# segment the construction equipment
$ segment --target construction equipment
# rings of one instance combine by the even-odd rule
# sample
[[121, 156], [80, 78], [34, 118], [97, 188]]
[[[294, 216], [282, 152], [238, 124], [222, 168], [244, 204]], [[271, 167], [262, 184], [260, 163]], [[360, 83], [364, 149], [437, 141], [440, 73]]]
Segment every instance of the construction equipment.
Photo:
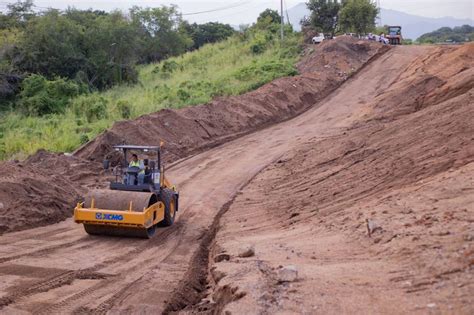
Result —
[[401, 26], [388, 26], [387, 29], [387, 35], [384, 37], [388, 39], [390, 44], [393, 45], [400, 45], [402, 42]]
[[[101, 189], [92, 191], [74, 208], [74, 219], [76, 223], [83, 224], [86, 232], [93, 235], [105, 235], [150, 238], [154, 236], [157, 226], [171, 226], [174, 222], [178, 206], [179, 194], [176, 189], [165, 177], [165, 170], [161, 163], [161, 147], [156, 146], [118, 145], [113, 148], [121, 154], [123, 162], [114, 168], [115, 181], [111, 181], [109, 189]], [[128, 156], [131, 153], [148, 157], [142, 161], [129, 164]], [[104, 169], [109, 170], [110, 160], [104, 160]]]

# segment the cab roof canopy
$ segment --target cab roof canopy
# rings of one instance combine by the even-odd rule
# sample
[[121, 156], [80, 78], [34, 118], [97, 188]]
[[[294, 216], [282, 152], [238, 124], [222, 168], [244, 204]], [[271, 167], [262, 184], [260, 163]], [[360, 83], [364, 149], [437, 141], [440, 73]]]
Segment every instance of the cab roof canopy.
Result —
[[159, 151], [161, 147], [157, 146], [149, 146], [131, 145], [116, 145], [115, 144], [114, 149], [122, 149], [131, 150], [150, 151]]

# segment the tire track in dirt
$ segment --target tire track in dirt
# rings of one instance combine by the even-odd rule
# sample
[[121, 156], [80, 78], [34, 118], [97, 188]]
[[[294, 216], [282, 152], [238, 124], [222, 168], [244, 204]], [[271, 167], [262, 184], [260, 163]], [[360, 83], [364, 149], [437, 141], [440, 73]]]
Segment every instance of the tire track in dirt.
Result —
[[[4, 307], [16, 302], [21, 299], [38, 293], [42, 293], [66, 285], [70, 285], [74, 280], [81, 279], [104, 279], [105, 275], [97, 272], [99, 270], [117, 263], [124, 264], [136, 258], [136, 255], [151, 247], [158, 247], [164, 244], [169, 237], [179, 232], [183, 225], [178, 223], [174, 226], [166, 229], [157, 237], [152, 240], [152, 245], [148, 242], [144, 241], [141, 245], [136, 247], [132, 250], [126, 252], [119, 256], [116, 256], [102, 262], [90, 268], [71, 271], [67, 271], [58, 275], [36, 283], [25, 288], [20, 287], [13, 293], [4, 297], [0, 298], [0, 310]], [[77, 301], [76, 297], [84, 297], [93, 292], [98, 288], [90, 289], [72, 296], [68, 301]], [[50, 249], [46, 249], [42, 254], [47, 254], [59, 248]], [[63, 245], [60, 248], [70, 247], [67, 243]], [[52, 309], [53, 310], [57, 309], [53, 304]], [[108, 275], [105, 277], [109, 277], [113, 275]], [[59, 304], [67, 304], [62, 302]]]
[[[84, 243], [87, 238], [86, 236], [74, 241], [60, 244], [35, 251], [17, 255], [6, 257], [0, 257], [0, 264], [14, 260], [20, 259], [21, 258], [25, 258], [40, 257], [53, 253], [58, 250], [69, 247], [79, 244]], [[88, 246], [93, 244], [97, 242], [97, 241], [93, 242], [90, 242], [91, 244], [85, 244]]]
[[[88, 309], [88, 312], [95, 314], [105, 314], [111, 309], [112, 309], [115, 303], [119, 302], [123, 299], [127, 292], [132, 287], [136, 284], [140, 282], [149, 272], [149, 271], [154, 269], [163, 263], [169, 257], [173, 254], [175, 249], [178, 248], [182, 241], [182, 237], [177, 237], [175, 246], [172, 246], [171, 250], [165, 255], [161, 258], [156, 260], [153, 256], [150, 260], [153, 264], [142, 266], [144, 265], [140, 263], [141, 269], [145, 271], [139, 273], [132, 282], [129, 282], [124, 286], [118, 290], [109, 298], [100, 304], [96, 308], [92, 309]], [[184, 231], [181, 229], [179, 234], [182, 235]], [[75, 313], [80, 310], [75, 309], [74, 312]], [[184, 227], [182, 224], [179, 226]]]
[[15, 292], [7, 296], [0, 298], [0, 310], [4, 307], [22, 298], [28, 297], [35, 294], [40, 293], [46, 292], [52, 289], [71, 284], [75, 279], [100, 279], [110, 276], [95, 272], [91, 269], [87, 269], [75, 271], [67, 271], [43, 281], [37, 283], [24, 288], [20, 288]]
[[[42, 238], [40, 239], [46, 238], [50, 236], [54, 236], [60, 233], [66, 232], [70, 230], [70, 228], [66, 227], [62, 228], [58, 228], [50, 231], [44, 232], [40, 232], [34, 236], [36, 237], [34, 238]], [[4, 241], [0, 241], [0, 246], [9, 245], [11, 244], [12, 240], [9, 239], [9, 237], [5, 237], [6, 240]], [[7, 234], [6, 236], [12, 236]], [[15, 241], [14, 237], [13, 240], [14, 241]]]
[[190, 267], [178, 284], [176, 289], [172, 293], [170, 299], [166, 304], [164, 308], [163, 314], [168, 314], [181, 311], [190, 306], [196, 305], [203, 297], [209, 274], [209, 257], [212, 243], [219, 229], [220, 219], [229, 209], [241, 191], [261, 172], [281, 157], [280, 156], [264, 165], [250, 178], [240, 186], [227, 202], [225, 202], [214, 217], [212, 223], [208, 229], [204, 232], [199, 245], [199, 249], [196, 250], [189, 264]]

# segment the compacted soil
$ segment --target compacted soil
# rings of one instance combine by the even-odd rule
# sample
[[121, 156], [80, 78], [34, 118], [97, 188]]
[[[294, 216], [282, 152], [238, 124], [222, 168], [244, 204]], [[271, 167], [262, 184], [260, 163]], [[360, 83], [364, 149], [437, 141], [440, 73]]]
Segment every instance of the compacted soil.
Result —
[[[305, 74], [310, 58], [315, 58], [315, 69], [339, 69], [334, 73], [342, 80], [324, 86], [325, 95], [303, 103], [287, 96], [286, 107], [296, 107], [275, 119], [270, 109], [264, 116], [255, 114], [266, 102], [235, 111], [242, 119], [229, 131], [209, 118], [216, 128], [205, 137], [190, 135], [188, 146], [169, 139], [175, 162], [167, 174], [180, 190], [180, 209], [175, 226], [160, 229], [153, 240], [89, 236], [70, 219], [42, 227], [6, 233], [0, 237], [0, 312], [7, 313], [204, 313], [263, 314], [326, 313], [472, 313], [474, 216], [474, 167], [473, 44], [457, 47], [403, 46], [387, 49], [382, 46], [343, 38], [320, 46], [299, 65], [302, 75], [287, 81], [319, 82], [317, 73]], [[75, 168], [66, 163], [52, 189], [59, 189], [68, 202], [80, 197], [87, 190], [101, 185], [101, 177], [85, 172], [77, 176], [78, 188], [68, 195], [67, 185], [80, 164], [98, 160], [118, 141], [119, 124], [69, 158], [43, 153], [45, 157], [20, 163], [10, 162], [9, 168], [29, 179], [18, 169], [42, 165], [51, 159], [74, 161]], [[259, 91], [292, 95], [284, 80], [262, 87]], [[33, 200], [41, 194], [41, 185], [24, 196]], [[148, 132], [131, 122], [124, 124], [143, 135]], [[41, 171], [46, 184], [52, 171], [45, 166]], [[138, 118], [151, 124], [161, 115]], [[259, 121], [248, 127], [253, 116]], [[9, 182], [19, 182], [17, 174]], [[344, 70], [349, 61], [355, 65]], [[13, 217], [10, 210], [3, 215]]]

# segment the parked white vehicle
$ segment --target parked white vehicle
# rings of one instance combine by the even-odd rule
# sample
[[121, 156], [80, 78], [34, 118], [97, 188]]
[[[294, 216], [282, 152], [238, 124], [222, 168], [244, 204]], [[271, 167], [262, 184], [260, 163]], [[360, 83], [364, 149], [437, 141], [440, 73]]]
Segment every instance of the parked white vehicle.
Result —
[[377, 35], [370, 33], [365, 37], [365, 38], [372, 41], [376, 41], [385, 44], [389, 44], [389, 40], [382, 34], [382, 36]]
[[382, 35], [379, 38], [379, 42], [384, 43], [382, 44], [387, 44], [387, 46], [390, 42], [388, 38], [386, 38], [384, 34], [380, 34]]
[[318, 44], [324, 41], [325, 39], [325, 37], [323, 33], [319, 33], [318, 35], [312, 38], [313, 45], [314, 44]]

